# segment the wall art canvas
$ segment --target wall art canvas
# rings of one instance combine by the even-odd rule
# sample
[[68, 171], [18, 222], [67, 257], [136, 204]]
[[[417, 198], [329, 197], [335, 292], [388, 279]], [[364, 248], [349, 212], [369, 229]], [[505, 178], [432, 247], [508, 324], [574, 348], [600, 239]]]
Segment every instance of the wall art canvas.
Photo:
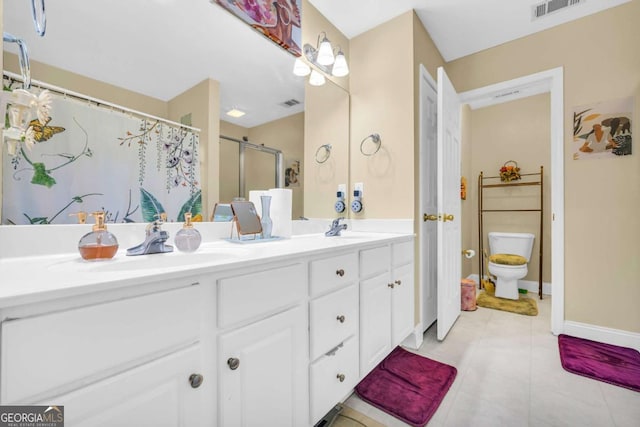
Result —
[[572, 151], [574, 160], [613, 158], [632, 154], [632, 121], [634, 105], [634, 97], [623, 98], [576, 107], [573, 110], [573, 132]]
[[218, 4], [232, 13], [256, 30], [295, 56], [301, 56], [301, 6], [302, 0], [215, 0]]
[[285, 188], [296, 187], [300, 187], [300, 168], [301, 162], [298, 160], [292, 160], [287, 162], [286, 161], [285, 174]]
[[199, 135], [190, 130], [160, 121], [137, 117], [83, 101], [54, 95], [50, 119], [43, 125], [35, 119], [31, 123], [35, 132], [35, 145], [30, 149], [22, 148], [15, 157], [3, 155], [3, 199], [2, 224], [60, 224], [77, 222], [69, 214], [81, 211], [88, 212], [105, 211], [107, 222], [150, 222], [161, 212], [167, 213], [169, 221], [183, 221], [185, 212], [191, 212], [197, 222], [202, 214], [198, 149]]

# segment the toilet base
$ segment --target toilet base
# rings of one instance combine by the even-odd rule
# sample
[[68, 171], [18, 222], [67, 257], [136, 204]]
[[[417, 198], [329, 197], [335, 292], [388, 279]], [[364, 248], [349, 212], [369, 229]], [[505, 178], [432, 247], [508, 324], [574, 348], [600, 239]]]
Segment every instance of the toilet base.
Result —
[[498, 278], [495, 288], [495, 296], [497, 297], [514, 300], [519, 300], [518, 279], [505, 280]]

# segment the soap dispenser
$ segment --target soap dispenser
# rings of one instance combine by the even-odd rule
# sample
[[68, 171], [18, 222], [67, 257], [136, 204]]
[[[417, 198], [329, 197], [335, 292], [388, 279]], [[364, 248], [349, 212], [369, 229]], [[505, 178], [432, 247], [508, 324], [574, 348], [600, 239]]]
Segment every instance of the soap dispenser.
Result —
[[105, 213], [102, 211], [92, 212], [91, 216], [94, 216], [96, 221], [92, 231], [81, 238], [78, 244], [79, 251], [83, 259], [91, 261], [111, 259], [115, 256], [119, 246], [116, 238], [112, 233], [108, 231], [105, 222]]
[[184, 217], [185, 221], [182, 229], [177, 232], [174, 241], [175, 245], [180, 252], [193, 252], [198, 249], [201, 243], [202, 239], [200, 232], [194, 228], [191, 221], [192, 215], [190, 212], [185, 212]]

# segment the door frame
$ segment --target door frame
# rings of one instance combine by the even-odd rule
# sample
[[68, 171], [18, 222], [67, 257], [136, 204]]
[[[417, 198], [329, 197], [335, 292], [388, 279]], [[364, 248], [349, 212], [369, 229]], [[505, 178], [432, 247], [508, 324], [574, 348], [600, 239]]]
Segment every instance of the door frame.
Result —
[[552, 295], [551, 332], [555, 335], [563, 334], [565, 321], [564, 304], [565, 295], [564, 286], [565, 268], [564, 255], [564, 116], [563, 66], [552, 69], [505, 81], [461, 93], [460, 97], [463, 104], [469, 104], [472, 109], [480, 108], [544, 93], [550, 93], [550, 146], [551, 194], [551, 251], [553, 258], [551, 273]]

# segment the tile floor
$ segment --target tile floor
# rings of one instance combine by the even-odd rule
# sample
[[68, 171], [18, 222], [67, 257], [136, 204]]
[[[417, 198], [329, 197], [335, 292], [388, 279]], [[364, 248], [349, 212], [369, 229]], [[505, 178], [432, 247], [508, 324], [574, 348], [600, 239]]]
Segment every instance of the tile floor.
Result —
[[[456, 380], [427, 426], [465, 427], [500, 426], [564, 426], [573, 427], [640, 426], [640, 393], [568, 373], [561, 367], [556, 337], [550, 333], [551, 299], [547, 295], [543, 301], [538, 300], [539, 316], [526, 316], [479, 307], [475, 312], [463, 312], [444, 341], [437, 342], [435, 325], [425, 332], [423, 345], [416, 352], [432, 359], [455, 366], [458, 370]], [[407, 425], [352, 395], [345, 404], [390, 427], [398, 427]]]

